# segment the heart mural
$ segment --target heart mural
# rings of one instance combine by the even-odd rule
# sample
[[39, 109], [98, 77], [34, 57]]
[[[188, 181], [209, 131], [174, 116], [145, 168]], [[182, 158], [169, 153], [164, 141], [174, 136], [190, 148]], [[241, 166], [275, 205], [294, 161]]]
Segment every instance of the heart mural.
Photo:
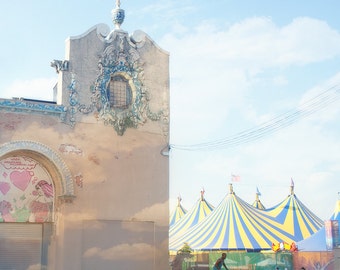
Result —
[[3, 195], [6, 195], [10, 189], [10, 187], [9, 183], [5, 182], [0, 182], [0, 190]]
[[26, 170], [21, 172], [19, 171], [12, 171], [10, 174], [10, 179], [14, 186], [15, 186], [20, 189], [20, 190], [25, 191], [28, 186], [32, 176], [31, 172]]

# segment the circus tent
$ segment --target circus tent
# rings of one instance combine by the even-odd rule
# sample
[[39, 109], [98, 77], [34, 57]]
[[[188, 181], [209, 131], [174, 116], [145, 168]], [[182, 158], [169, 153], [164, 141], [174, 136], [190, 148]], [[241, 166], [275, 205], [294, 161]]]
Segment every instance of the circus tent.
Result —
[[323, 225], [323, 221], [319, 218], [300, 201], [294, 193], [294, 183], [295, 182], [291, 181], [290, 194], [287, 198], [277, 205], [271, 208], [265, 210], [268, 215], [272, 216], [291, 237], [295, 242], [300, 241], [309, 237], [318, 231]]
[[326, 243], [326, 238], [325, 227], [322, 227], [320, 230], [313, 235], [299, 242], [297, 242], [297, 247], [299, 251], [325, 251], [327, 250]]
[[178, 199], [176, 208], [174, 210], [170, 216], [169, 224], [170, 228], [172, 226], [184, 216], [187, 212], [187, 210], [182, 206], [181, 201], [182, 200], [180, 196], [176, 199]]
[[[319, 231], [310, 237], [307, 238], [297, 243], [298, 249], [298, 250], [303, 251], [327, 251], [326, 236], [326, 230], [324, 225]], [[331, 220], [337, 220], [339, 225], [340, 223], [340, 200], [338, 200], [334, 211], [330, 219]]]
[[179, 250], [186, 242], [193, 250], [260, 250], [271, 249], [272, 243], [284, 241], [290, 243], [294, 241], [281, 225], [275, 222], [275, 219], [268, 215], [264, 211], [255, 208], [235, 195], [232, 185], [230, 183], [230, 191], [220, 204], [201, 222], [194, 226], [181, 236], [171, 239], [169, 243], [170, 250]]
[[198, 223], [202, 221], [207, 215], [211, 213], [214, 208], [210, 203], [208, 203], [204, 197], [204, 190], [202, 190], [201, 193], [199, 200], [197, 200], [196, 204], [186, 213], [184, 217], [179, 220], [171, 227], [170, 228], [169, 233], [169, 237], [171, 240], [174, 236], [178, 236], [181, 235], [187, 230]]
[[322, 221], [306, 208], [296, 197], [291, 188], [291, 195], [275, 207], [267, 210], [260, 210], [254, 207], [235, 195], [232, 185], [230, 183], [230, 192], [214, 210], [203, 220], [188, 230], [182, 235], [170, 239], [169, 244], [170, 250], [179, 250], [186, 242], [193, 250], [262, 250], [271, 249], [273, 243], [278, 243], [282, 242], [291, 243], [299, 241], [311, 235], [320, 229], [322, 225]]

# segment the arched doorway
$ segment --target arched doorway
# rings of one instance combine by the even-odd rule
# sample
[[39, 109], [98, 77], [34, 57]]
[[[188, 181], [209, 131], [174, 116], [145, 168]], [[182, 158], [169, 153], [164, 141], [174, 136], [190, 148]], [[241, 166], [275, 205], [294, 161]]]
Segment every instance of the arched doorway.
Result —
[[56, 218], [56, 204], [63, 202], [56, 198], [73, 197], [73, 186], [70, 182], [71, 177], [65, 165], [57, 155], [52, 150], [45, 146], [34, 142], [20, 141], [22, 142], [11, 142], [0, 147], [0, 269], [44, 269], [48, 264], [48, 249], [51, 238], [53, 234], [54, 222]]

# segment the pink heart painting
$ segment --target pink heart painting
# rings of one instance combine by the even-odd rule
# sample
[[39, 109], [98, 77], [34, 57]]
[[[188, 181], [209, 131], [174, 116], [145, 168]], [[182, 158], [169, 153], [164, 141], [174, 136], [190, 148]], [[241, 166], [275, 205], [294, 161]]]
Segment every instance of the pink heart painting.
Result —
[[10, 174], [10, 179], [14, 186], [15, 186], [20, 189], [20, 190], [25, 191], [28, 186], [32, 176], [31, 172], [25, 170], [25, 171], [20, 172], [18, 171], [12, 171]]
[[10, 186], [9, 183], [5, 182], [0, 182], [0, 190], [3, 195], [6, 195], [9, 190], [10, 190]]

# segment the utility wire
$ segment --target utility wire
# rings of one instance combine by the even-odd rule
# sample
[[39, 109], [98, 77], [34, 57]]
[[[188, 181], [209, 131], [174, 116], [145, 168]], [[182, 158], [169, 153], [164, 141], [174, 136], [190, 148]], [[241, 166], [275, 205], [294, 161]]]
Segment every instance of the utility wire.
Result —
[[339, 100], [340, 96], [340, 85], [336, 85], [327, 89], [309, 100], [305, 102], [295, 109], [290, 110], [270, 120], [265, 122], [258, 126], [248, 129], [229, 137], [209, 142], [190, 145], [181, 145], [171, 144], [170, 148], [190, 151], [211, 150], [222, 149], [254, 141], [291, 125], [299, 120], [307, 117], [325, 108], [331, 104]]

